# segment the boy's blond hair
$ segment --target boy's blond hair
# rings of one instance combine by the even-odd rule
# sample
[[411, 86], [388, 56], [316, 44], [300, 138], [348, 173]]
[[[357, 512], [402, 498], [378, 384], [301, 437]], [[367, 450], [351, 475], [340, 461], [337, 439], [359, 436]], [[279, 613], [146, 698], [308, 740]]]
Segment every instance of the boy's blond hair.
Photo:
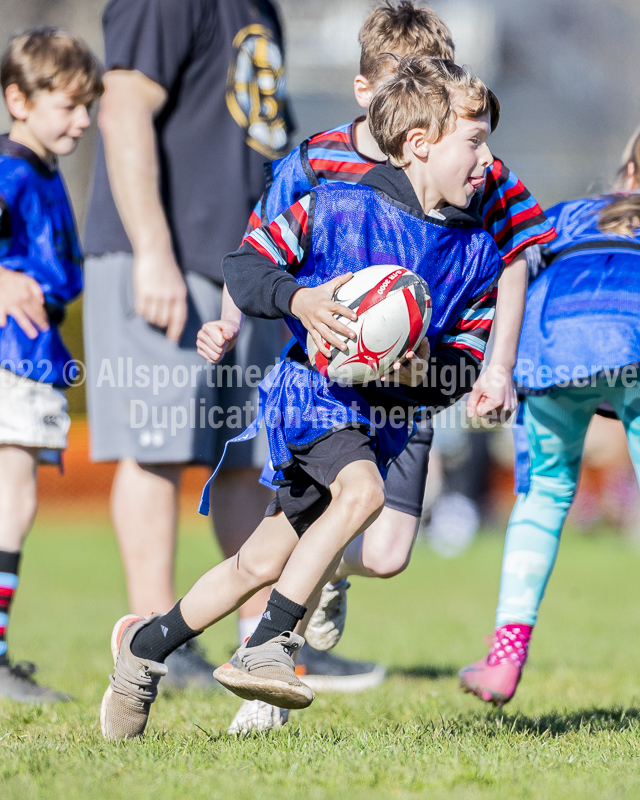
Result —
[[369, 108], [369, 125], [373, 136], [381, 151], [391, 158], [398, 164], [403, 166], [403, 146], [410, 131], [417, 128], [426, 129], [429, 142], [436, 143], [450, 130], [458, 116], [471, 119], [490, 116], [492, 132], [498, 126], [500, 107], [497, 98], [482, 81], [451, 61], [442, 59], [408, 56], [398, 60], [397, 73], [382, 84], [375, 94]]
[[42, 28], [14, 36], [3, 56], [0, 68], [0, 82], [4, 94], [8, 86], [16, 84], [29, 101], [37, 91], [63, 89], [69, 92], [77, 102], [89, 105], [103, 93], [102, 68], [86, 44], [74, 36], [54, 28]]
[[412, 0], [401, 0], [397, 4], [389, 0], [384, 0], [383, 4], [375, 8], [364, 21], [359, 33], [359, 41], [361, 48], [360, 73], [372, 83], [377, 82], [388, 70], [389, 64], [380, 56], [392, 54], [396, 56], [415, 55], [454, 60], [454, 45], [450, 30], [433, 10], [426, 7], [416, 6]]

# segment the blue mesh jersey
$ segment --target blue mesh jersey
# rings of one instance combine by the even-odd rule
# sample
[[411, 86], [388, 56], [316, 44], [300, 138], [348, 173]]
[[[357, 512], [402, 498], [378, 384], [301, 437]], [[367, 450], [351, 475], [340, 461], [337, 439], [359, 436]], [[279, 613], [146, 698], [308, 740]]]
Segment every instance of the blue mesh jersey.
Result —
[[72, 360], [55, 324], [63, 318], [65, 305], [80, 294], [82, 287], [82, 259], [73, 215], [62, 179], [57, 169], [51, 169], [29, 149], [2, 136], [0, 140], [0, 267], [21, 272], [37, 281], [42, 288], [50, 321], [50, 329], [39, 333], [34, 340], [29, 339], [11, 316], [0, 330], [0, 365], [21, 376], [60, 386], [67, 385], [70, 375], [65, 373], [65, 365]]
[[558, 238], [544, 251], [548, 265], [530, 285], [514, 377], [522, 393], [542, 393], [558, 385], [579, 384], [591, 376], [640, 362], [640, 235], [628, 237], [604, 233], [597, 228], [599, 211], [612, 200], [611, 195], [562, 203], [546, 212], [558, 232]]
[[[316, 186], [333, 181], [356, 183], [378, 163], [360, 153], [355, 145], [355, 125], [365, 118], [359, 118], [352, 123], [318, 134], [305, 141], [285, 157], [266, 165], [266, 190], [250, 217], [247, 233], [263, 224], [272, 222], [276, 217]], [[535, 199], [518, 178], [500, 159], [496, 158], [487, 173], [479, 208], [483, 226], [495, 240], [504, 261], [508, 264], [529, 246], [549, 242], [555, 237], [554, 229]]]
[[[245, 313], [268, 316], [283, 316], [305, 353], [307, 332], [298, 319], [285, 315], [289, 300], [280, 303], [270, 300], [284, 289], [290, 294], [299, 286], [316, 287], [348, 271], [354, 272], [376, 264], [391, 264], [410, 269], [425, 279], [432, 293], [433, 311], [428, 332], [432, 353], [439, 350], [466, 351], [478, 362], [482, 360], [495, 309], [495, 287], [503, 265], [492, 237], [480, 227], [480, 220], [464, 223], [454, 217], [463, 213], [449, 207], [450, 217], [434, 218], [363, 182], [357, 185], [333, 182], [315, 188], [272, 222], [253, 231], [246, 238], [242, 249], [224, 260], [225, 279], [233, 299]], [[269, 391], [265, 411], [272, 461], [277, 470], [291, 462], [294, 451], [308, 448], [312, 442], [345, 425], [369, 426], [371, 417], [364, 390], [333, 385], [321, 375], [297, 363], [283, 363]], [[375, 430], [380, 468], [384, 475], [388, 463], [402, 451], [412, 430], [408, 422], [396, 426], [384, 425]], [[410, 391], [401, 386], [394, 389], [391, 402], [407, 408], [419, 401], [420, 389]], [[404, 182], [416, 198], [403, 171], [381, 166], [371, 176], [371, 184], [381, 178]]]

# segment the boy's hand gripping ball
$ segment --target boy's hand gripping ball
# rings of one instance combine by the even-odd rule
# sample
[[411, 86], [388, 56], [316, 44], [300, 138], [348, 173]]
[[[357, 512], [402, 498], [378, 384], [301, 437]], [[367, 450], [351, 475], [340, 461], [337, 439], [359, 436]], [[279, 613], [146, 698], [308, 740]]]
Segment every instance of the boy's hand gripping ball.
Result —
[[355, 340], [344, 338], [348, 350], [342, 351], [334, 347], [330, 352], [318, 350], [310, 335], [306, 338], [310, 363], [323, 375], [342, 384], [358, 384], [376, 380], [389, 371], [395, 362], [402, 361], [408, 352], [416, 350], [428, 329], [432, 310], [430, 290], [426, 282], [419, 276], [408, 269], [391, 265], [376, 265], [356, 272], [353, 278], [339, 288], [333, 296], [335, 301], [354, 310], [359, 315], [355, 322], [339, 316], [341, 322], [354, 330], [357, 335]]

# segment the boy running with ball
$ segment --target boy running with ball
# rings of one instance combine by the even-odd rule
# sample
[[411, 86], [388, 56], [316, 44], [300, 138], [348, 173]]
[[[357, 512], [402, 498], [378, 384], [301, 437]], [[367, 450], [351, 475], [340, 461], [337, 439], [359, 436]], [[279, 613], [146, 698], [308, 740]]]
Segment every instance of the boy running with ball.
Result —
[[[487, 309], [491, 309], [502, 264], [496, 245], [482, 226], [473, 201], [492, 159], [486, 140], [499, 121], [499, 104], [483, 83], [449, 61], [406, 57], [399, 62], [397, 74], [379, 88], [370, 108], [370, 126], [376, 141], [392, 162], [373, 169], [359, 185], [330, 184], [318, 187], [272, 222], [248, 235], [240, 250], [224, 259], [224, 274], [231, 295], [243, 313], [286, 320], [299, 342], [291, 360], [282, 362], [267, 382], [265, 408], [272, 461], [282, 484], [261, 523], [236, 556], [208, 571], [169, 613], [144, 619], [129, 616], [117, 621], [111, 638], [115, 669], [101, 707], [101, 729], [108, 739], [132, 738], [143, 733], [168, 654], [235, 609], [260, 588], [275, 583], [265, 614], [251, 638], [215, 674], [219, 681], [240, 696], [291, 708], [307, 707], [314, 694], [296, 675], [292, 656], [305, 642], [292, 631], [306, 613], [306, 605], [333, 573], [345, 547], [376, 518], [384, 504], [383, 473], [407, 442], [411, 427], [410, 411], [417, 406], [442, 407], [470, 388], [478, 373], [491, 324]], [[340, 337], [353, 334], [333, 316], [337, 313], [354, 320], [354, 312], [332, 301], [333, 293], [357, 271], [377, 262], [407, 267], [425, 279], [430, 287], [434, 305], [428, 337], [408, 365], [396, 365], [398, 381], [358, 387], [337, 387], [309, 367], [305, 347], [308, 332], [320, 346], [346, 347]], [[423, 367], [430, 350], [437, 365], [438, 382], [427, 386], [418, 381]], [[372, 407], [381, 405], [405, 416], [393, 412], [393, 428], [372, 425]], [[464, 347], [454, 334], [463, 327], [470, 346]], [[310, 406], [317, 410], [310, 425], [304, 411]]]
[[35, 667], [27, 662], [12, 664], [8, 656], [6, 636], [11, 606], [18, 583], [18, 573], [23, 544], [35, 517], [37, 505], [37, 466], [39, 462], [60, 463], [70, 423], [64, 389], [74, 377], [71, 357], [57, 329], [64, 316], [66, 304], [78, 296], [82, 287], [82, 261], [73, 214], [57, 164], [57, 157], [72, 153], [90, 122], [88, 110], [102, 92], [101, 68], [85, 44], [68, 34], [52, 29], [30, 31], [13, 39], [3, 57], [0, 72], [1, 85], [12, 122], [9, 134], [0, 138], [0, 509], [0, 695], [22, 702], [53, 702], [69, 698], [37, 683], [32, 677]]
[[[334, 576], [322, 590], [318, 608], [311, 616], [305, 635], [308, 645], [297, 660], [299, 672], [315, 686], [375, 685], [382, 670], [364, 675], [346, 675], [350, 663], [325, 653], [337, 644], [345, 626], [348, 576], [391, 578], [407, 568], [420, 521], [433, 432], [429, 418], [421, 422], [406, 449], [390, 468], [385, 483], [385, 508], [371, 526], [350, 543]], [[514, 365], [526, 290], [526, 261], [523, 251], [529, 246], [550, 241], [556, 234], [534, 197], [498, 157], [488, 169], [485, 182], [477, 188], [482, 225], [494, 238], [506, 267], [499, 284], [493, 348], [488, 367], [474, 386], [468, 402], [468, 415], [489, 413], [493, 408], [507, 412], [515, 407], [516, 401], [510, 376]], [[315, 187], [333, 181], [355, 183], [386, 158], [371, 133], [366, 115], [351, 122], [313, 136], [285, 157], [267, 165], [267, 189], [251, 216], [247, 233], [272, 220]], [[366, 111], [376, 90], [397, 68], [397, 56], [412, 55], [454, 59], [454, 44], [449, 29], [433, 10], [405, 0], [395, 3], [386, 0], [367, 16], [358, 35], [361, 48], [360, 73], [353, 79], [356, 102]], [[216, 364], [235, 341], [243, 316], [225, 291], [222, 319], [204, 324], [198, 339], [199, 353]], [[274, 710], [245, 703], [232, 724], [231, 731], [273, 726]], [[281, 711], [276, 725], [286, 719], [286, 712]]]

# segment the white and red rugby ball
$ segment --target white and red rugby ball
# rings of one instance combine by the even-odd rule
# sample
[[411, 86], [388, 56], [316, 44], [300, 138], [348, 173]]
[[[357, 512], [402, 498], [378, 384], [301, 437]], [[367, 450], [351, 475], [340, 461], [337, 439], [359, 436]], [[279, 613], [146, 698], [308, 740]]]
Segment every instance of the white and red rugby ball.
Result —
[[307, 349], [310, 362], [323, 375], [342, 384], [358, 384], [375, 380], [388, 372], [396, 361], [402, 361], [408, 352], [418, 347], [428, 329], [432, 310], [431, 294], [427, 282], [410, 270], [393, 265], [377, 265], [360, 270], [334, 293], [334, 300], [354, 310], [359, 315], [355, 322], [341, 316], [336, 318], [356, 332], [356, 340], [345, 338], [346, 352], [333, 347], [330, 353], [319, 351], [310, 335], [307, 336]]

